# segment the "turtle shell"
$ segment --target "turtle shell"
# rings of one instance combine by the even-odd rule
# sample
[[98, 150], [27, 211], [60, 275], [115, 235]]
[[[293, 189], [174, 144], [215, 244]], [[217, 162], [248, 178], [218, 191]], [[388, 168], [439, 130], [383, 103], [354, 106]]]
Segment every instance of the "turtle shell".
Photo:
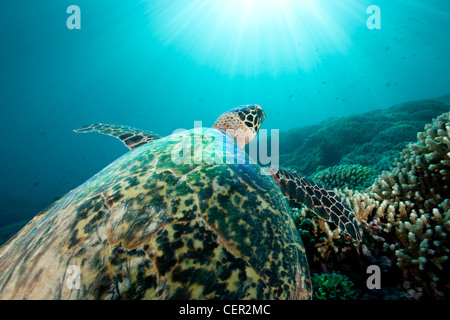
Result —
[[245, 153], [225, 134], [218, 130], [203, 128], [180, 132], [147, 144], [127, 153], [38, 215], [0, 249], [0, 299], [308, 299], [312, 294], [308, 267], [303, 245], [290, 214], [287, 203], [275, 182], [256, 165], [249, 162]]

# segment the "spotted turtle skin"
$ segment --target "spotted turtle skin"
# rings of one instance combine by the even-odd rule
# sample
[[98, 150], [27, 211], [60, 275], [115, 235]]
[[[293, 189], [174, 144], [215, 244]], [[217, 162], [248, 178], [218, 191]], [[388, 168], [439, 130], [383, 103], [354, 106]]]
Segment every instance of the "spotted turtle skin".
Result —
[[[203, 128], [186, 131], [153, 141], [127, 153], [38, 215], [0, 249], [0, 299], [311, 299], [311, 282], [304, 247], [291, 216], [288, 204], [275, 181], [258, 166], [249, 161], [244, 151], [229, 137], [220, 130]], [[72, 275], [69, 271], [71, 266], [79, 268], [79, 289], [71, 287]], [[189, 141], [193, 147], [190, 154], [180, 146]], [[183, 153], [183, 163], [175, 163], [173, 159]], [[237, 160], [247, 160], [241, 165]]]

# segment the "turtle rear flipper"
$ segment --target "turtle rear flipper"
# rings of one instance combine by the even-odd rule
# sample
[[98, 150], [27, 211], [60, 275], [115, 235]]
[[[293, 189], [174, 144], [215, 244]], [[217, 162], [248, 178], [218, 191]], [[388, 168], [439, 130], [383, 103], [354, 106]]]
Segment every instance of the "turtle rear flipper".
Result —
[[161, 138], [160, 136], [150, 131], [147, 131], [123, 125], [117, 125], [97, 123], [98, 124], [94, 124], [76, 129], [73, 131], [80, 133], [97, 132], [115, 137], [119, 139], [131, 150], [155, 140]]
[[288, 199], [291, 206], [299, 208], [304, 204], [315, 213], [322, 218], [329, 222], [333, 222], [337, 226], [345, 233], [349, 235], [356, 240], [361, 240], [361, 236], [358, 225], [353, 212], [332, 190], [328, 190], [322, 185], [304, 176], [293, 170], [284, 169], [280, 169], [272, 176], [279, 186], [284, 195]]

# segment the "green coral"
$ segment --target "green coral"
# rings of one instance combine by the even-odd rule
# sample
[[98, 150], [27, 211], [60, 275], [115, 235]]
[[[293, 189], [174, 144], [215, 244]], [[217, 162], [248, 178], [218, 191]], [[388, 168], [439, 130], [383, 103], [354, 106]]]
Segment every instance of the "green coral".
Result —
[[354, 285], [347, 276], [341, 274], [337, 272], [331, 272], [333, 273], [313, 274], [312, 278], [313, 286], [313, 299], [322, 300], [354, 300], [358, 298], [358, 293], [354, 290]]
[[353, 249], [352, 244], [353, 240], [350, 237], [342, 236], [341, 230], [332, 223], [327, 222], [305, 206], [299, 209], [292, 209], [293, 217], [305, 247], [309, 263], [310, 270], [313, 272], [318, 272], [321, 270], [336, 270], [341, 264], [342, 258], [346, 256], [356, 254], [355, 250], [350, 251], [347, 249]]
[[312, 262], [322, 260], [318, 257], [320, 254], [320, 250], [334, 242], [329, 238], [328, 231], [334, 232], [336, 229], [334, 225], [330, 226], [327, 222], [305, 206], [303, 205], [301, 209], [293, 208], [292, 211], [295, 223], [303, 242], [307, 248], [306, 249], [309, 254]]
[[343, 188], [347, 187], [353, 189], [363, 189], [368, 187], [371, 183], [373, 178], [375, 178], [376, 172], [369, 167], [364, 166], [357, 164], [352, 164], [348, 165], [338, 165], [327, 168], [319, 172], [316, 173], [311, 177], [315, 180], [320, 182], [328, 187], [333, 188]]

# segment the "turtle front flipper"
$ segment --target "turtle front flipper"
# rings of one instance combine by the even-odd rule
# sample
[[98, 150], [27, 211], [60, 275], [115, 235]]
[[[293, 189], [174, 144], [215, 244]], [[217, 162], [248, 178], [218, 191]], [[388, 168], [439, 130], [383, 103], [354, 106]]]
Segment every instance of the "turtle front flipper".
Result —
[[119, 139], [131, 150], [155, 140], [161, 138], [160, 136], [150, 131], [147, 131], [122, 125], [118, 125], [106, 124], [98, 123], [76, 129], [73, 131], [80, 133], [97, 132], [115, 137]]
[[358, 225], [353, 212], [332, 190], [328, 190], [322, 185], [304, 176], [293, 170], [284, 169], [280, 169], [272, 176], [289, 202], [292, 207], [300, 208], [303, 203], [316, 214], [327, 221], [332, 222], [337, 226], [345, 233], [349, 235], [356, 240], [361, 240], [361, 236]]

